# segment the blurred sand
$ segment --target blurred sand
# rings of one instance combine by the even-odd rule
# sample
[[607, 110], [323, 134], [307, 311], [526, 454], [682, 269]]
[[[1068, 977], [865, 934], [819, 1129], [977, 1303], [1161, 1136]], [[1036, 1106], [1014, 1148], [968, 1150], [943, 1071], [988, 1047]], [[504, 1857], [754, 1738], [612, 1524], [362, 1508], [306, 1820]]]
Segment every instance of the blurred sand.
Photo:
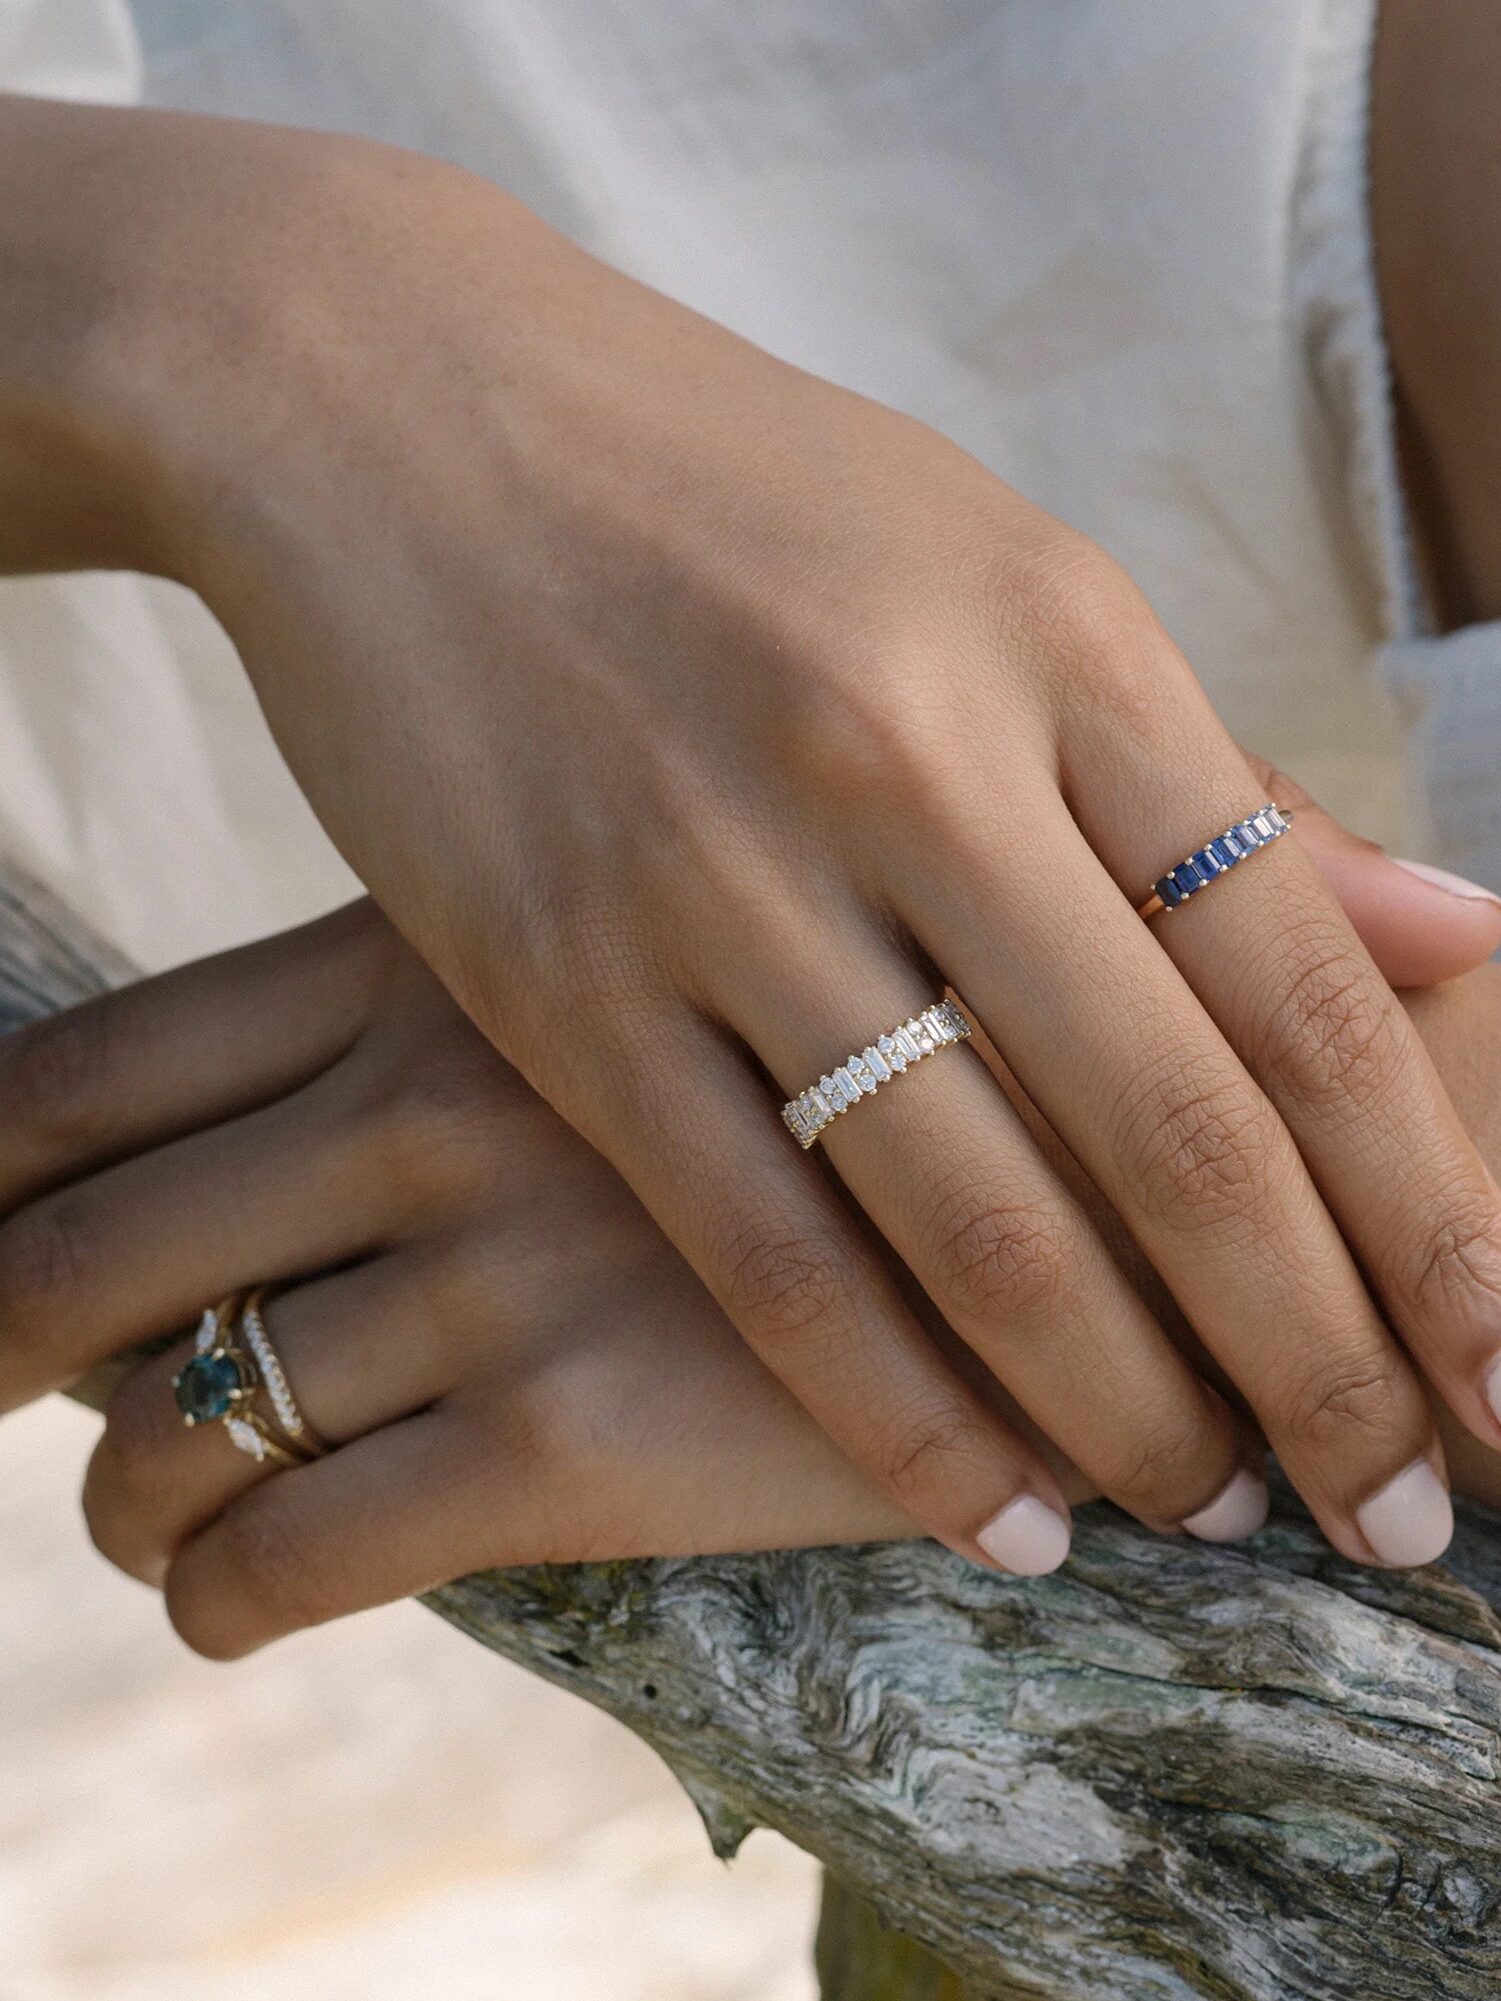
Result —
[[154, 1595], [113, 1573], [87, 1545], [75, 1498], [96, 1418], [54, 1398], [0, 1424], [0, 1994], [4, 2001], [493, 2001], [812, 2001], [813, 1864], [774, 1836], [757, 1834], [731, 1870], [713, 1861], [694, 1813], [652, 1754], [611, 1720], [500, 1661], [410, 1604], [307, 1635], [233, 1668], [195, 1660], [171, 1636]]

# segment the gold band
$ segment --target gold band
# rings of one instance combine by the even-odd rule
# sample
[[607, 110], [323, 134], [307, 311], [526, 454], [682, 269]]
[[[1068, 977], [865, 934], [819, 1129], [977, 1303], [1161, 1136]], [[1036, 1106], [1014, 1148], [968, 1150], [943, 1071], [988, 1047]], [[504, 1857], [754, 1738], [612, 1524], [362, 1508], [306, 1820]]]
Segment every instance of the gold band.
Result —
[[267, 1288], [263, 1286], [252, 1291], [245, 1301], [239, 1316], [240, 1329], [258, 1369], [261, 1387], [274, 1413], [276, 1424], [288, 1444], [305, 1458], [323, 1457], [329, 1448], [307, 1420], [292, 1390], [284, 1367], [267, 1330], [263, 1310]]

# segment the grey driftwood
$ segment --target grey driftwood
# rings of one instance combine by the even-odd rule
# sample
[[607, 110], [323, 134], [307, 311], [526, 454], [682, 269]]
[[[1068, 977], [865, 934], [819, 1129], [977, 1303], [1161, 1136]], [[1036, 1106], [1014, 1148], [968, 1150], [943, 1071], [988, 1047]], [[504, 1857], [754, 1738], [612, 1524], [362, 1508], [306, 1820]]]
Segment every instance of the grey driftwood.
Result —
[[[1016, 1583], [981, 1573], [928, 1544], [484, 1573], [431, 1594], [432, 1608], [483, 1643], [613, 1713], [657, 1749], [690, 1792], [723, 1856], [757, 1825], [777, 1828], [825, 1863], [832, 1881], [818, 1953], [828, 2001], [965, 2001], [1026, 1996], [1075, 2001], [1493, 2001], [1501, 1991], [1501, 1522], [1470, 1506], [1445, 1566], [1415, 1575], [1366, 1573], [1335, 1558], [1285, 1496], [1270, 1527], [1246, 1550], [1155, 1540], [1103, 1509], [1084, 1513], [1072, 1562], [1056, 1578]], [[0, 1032], [99, 989], [124, 968], [55, 907], [14, 876], [0, 878]]]

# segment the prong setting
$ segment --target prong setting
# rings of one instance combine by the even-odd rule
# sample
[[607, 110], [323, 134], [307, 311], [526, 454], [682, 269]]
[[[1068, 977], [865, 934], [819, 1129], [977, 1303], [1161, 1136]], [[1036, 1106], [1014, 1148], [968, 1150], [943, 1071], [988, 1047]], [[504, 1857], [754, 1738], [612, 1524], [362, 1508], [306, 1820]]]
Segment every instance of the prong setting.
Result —
[[1138, 908], [1138, 915], [1148, 919], [1172, 910], [1252, 854], [1271, 844], [1289, 829], [1293, 816], [1270, 803], [1207, 843], [1203, 848], [1169, 870], [1153, 885], [1152, 896]]
[[810, 1148], [833, 1119], [933, 1053], [971, 1037], [971, 1025], [956, 1002], [947, 998], [880, 1036], [860, 1053], [853, 1055], [782, 1109], [783, 1122], [804, 1150]]

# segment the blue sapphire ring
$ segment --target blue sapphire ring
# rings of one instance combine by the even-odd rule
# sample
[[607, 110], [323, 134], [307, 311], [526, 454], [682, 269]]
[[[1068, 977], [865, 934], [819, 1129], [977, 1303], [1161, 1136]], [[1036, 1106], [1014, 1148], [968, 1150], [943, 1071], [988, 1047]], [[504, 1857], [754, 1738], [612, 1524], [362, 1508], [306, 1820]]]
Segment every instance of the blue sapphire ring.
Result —
[[1170, 912], [1241, 861], [1280, 838], [1291, 827], [1292, 813], [1284, 813], [1274, 804], [1270, 803], [1229, 829], [1169, 871], [1154, 884], [1152, 895], [1138, 908], [1138, 915], [1147, 921], [1164, 912]]
[[174, 1399], [185, 1426], [191, 1427], [221, 1422], [235, 1447], [263, 1464], [282, 1468], [307, 1462], [317, 1451], [291, 1438], [278, 1438], [253, 1403], [266, 1382], [255, 1354], [241, 1342], [244, 1306], [237, 1294], [204, 1312], [195, 1336], [193, 1355], [173, 1380]]

